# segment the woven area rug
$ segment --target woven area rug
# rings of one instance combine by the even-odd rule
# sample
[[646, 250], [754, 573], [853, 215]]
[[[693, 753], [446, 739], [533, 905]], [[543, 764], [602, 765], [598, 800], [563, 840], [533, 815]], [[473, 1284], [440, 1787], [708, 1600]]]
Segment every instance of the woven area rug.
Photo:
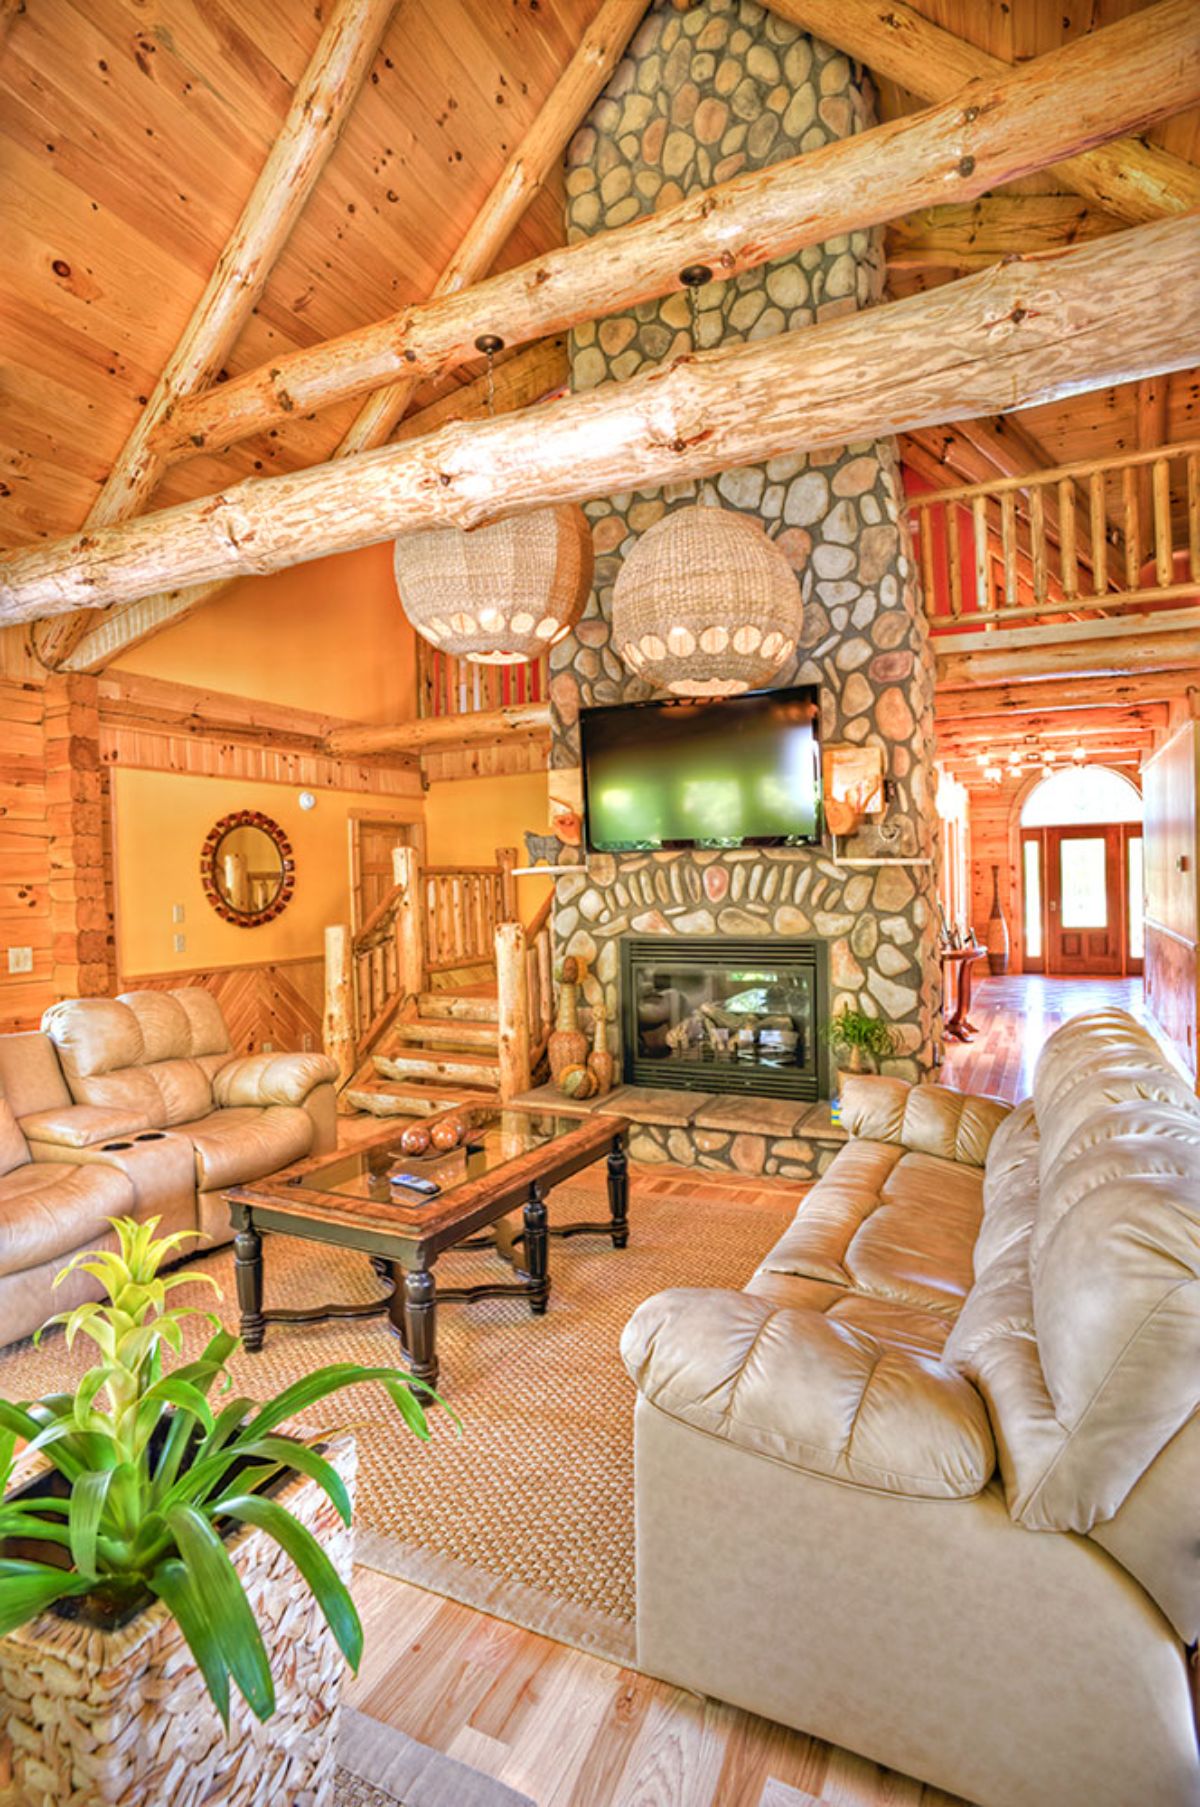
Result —
[[338, 1757], [332, 1807], [536, 1807], [529, 1797], [458, 1761], [453, 1759], [362, 1713], [343, 1706], [340, 1715]]
[[[665, 1180], [644, 1171], [633, 1176], [630, 1247], [619, 1252], [601, 1235], [551, 1241], [551, 1306], [540, 1321], [516, 1298], [447, 1305], [439, 1313], [440, 1387], [463, 1421], [461, 1437], [441, 1412], [430, 1445], [412, 1439], [381, 1391], [367, 1386], [341, 1396], [333, 1412], [306, 1421], [307, 1428], [353, 1427], [359, 1431], [360, 1463], [356, 1552], [363, 1564], [625, 1664], [633, 1656], [634, 1578], [632, 1423], [634, 1392], [618, 1356], [620, 1332], [640, 1301], [674, 1284], [740, 1287], [794, 1214], [798, 1194]], [[350, 1360], [381, 1365], [397, 1361], [396, 1341], [382, 1320], [269, 1327], [263, 1353], [234, 1359], [238, 1390], [263, 1398], [321, 1364]], [[266, 1242], [266, 1306], [370, 1299], [379, 1286], [364, 1257], [272, 1236]], [[58, 1329], [36, 1349], [24, 1342], [0, 1356], [0, 1396], [17, 1400], [70, 1385], [89, 1361], [86, 1338], [69, 1353]], [[586, 1177], [551, 1194], [551, 1221], [556, 1224], [603, 1216], [603, 1187]], [[437, 1264], [442, 1283], [468, 1282], [506, 1272], [491, 1251], [450, 1251]], [[237, 1328], [232, 1252], [224, 1248], [198, 1262], [222, 1287], [221, 1314]], [[192, 1354], [206, 1333], [194, 1319], [184, 1353]]]

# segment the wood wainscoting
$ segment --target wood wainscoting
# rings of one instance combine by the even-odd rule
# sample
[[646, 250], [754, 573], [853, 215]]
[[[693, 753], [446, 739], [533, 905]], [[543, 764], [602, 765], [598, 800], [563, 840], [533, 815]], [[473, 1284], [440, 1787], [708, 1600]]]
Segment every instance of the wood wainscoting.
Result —
[[212, 991], [220, 1002], [235, 1050], [240, 1053], [258, 1052], [268, 1046], [279, 1051], [321, 1050], [324, 971], [323, 957], [313, 956], [251, 966], [228, 966], [122, 977], [121, 991], [149, 989], [172, 990], [198, 985]]

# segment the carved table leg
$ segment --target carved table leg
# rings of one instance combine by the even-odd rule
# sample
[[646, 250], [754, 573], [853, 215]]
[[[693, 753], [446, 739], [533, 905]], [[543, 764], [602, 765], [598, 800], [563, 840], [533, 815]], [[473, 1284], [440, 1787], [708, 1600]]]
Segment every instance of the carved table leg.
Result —
[[608, 1182], [608, 1192], [611, 1221], [611, 1235], [613, 1247], [619, 1249], [626, 1248], [629, 1239], [628, 1220], [628, 1163], [622, 1137], [619, 1133], [614, 1139], [612, 1149], [607, 1158]]
[[234, 1240], [235, 1274], [240, 1317], [240, 1332], [246, 1352], [257, 1352], [262, 1349], [264, 1337], [262, 1236], [248, 1221], [238, 1232]]
[[436, 1386], [440, 1366], [436, 1351], [436, 1282], [432, 1272], [425, 1269], [406, 1270], [403, 1277], [403, 1312], [406, 1350], [412, 1377]]
[[543, 1315], [547, 1309], [549, 1290], [548, 1265], [548, 1213], [537, 1184], [533, 1181], [523, 1212], [525, 1270], [534, 1284], [530, 1292], [530, 1304], [533, 1314]]

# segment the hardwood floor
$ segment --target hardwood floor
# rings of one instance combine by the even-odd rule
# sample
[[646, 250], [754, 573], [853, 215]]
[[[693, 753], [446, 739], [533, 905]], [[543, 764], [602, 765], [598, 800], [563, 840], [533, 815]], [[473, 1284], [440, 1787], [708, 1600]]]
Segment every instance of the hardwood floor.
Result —
[[946, 1060], [939, 1076], [944, 1084], [1017, 1102], [1029, 1095], [1038, 1054], [1049, 1034], [1072, 1016], [1101, 1008], [1118, 1007], [1129, 1011], [1155, 1033], [1168, 1058], [1186, 1075], [1183, 1061], [1145, 1009], [1142, 979], [1066, 978], [1025, 975], [984, 979], [976, 985], [970, 1016], [979, 1033], [971, 1044], [946, 1044]]
[[953, 1797], [723, 1703], [703, 1699], [374, 1572], [359, 1571], [355, 1592], [366, 1632], [365, 1664], [345, 1697], [355, 1706], [523, 1791], [542, 1807], [802, 1807], [807, 1795], [835, 1807], [953, 1807]]

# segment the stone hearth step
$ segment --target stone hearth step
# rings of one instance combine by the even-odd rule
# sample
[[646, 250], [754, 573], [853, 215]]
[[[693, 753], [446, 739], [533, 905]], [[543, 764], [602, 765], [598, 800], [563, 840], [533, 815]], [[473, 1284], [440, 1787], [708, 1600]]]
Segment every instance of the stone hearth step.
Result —
[[624, 1116], [632, 1122], [628, 1149], [635, 1160], [694, 1166], [711, 1171], [776, 1175], [805, 1182], [823, 1173], [847, 1138], [845, 1130], [832, 1122], [828, 1100], [813, 1102], [736, 1094], [715, 1094], [628, 1085], [618, 1086], [604, 1098], [579, 1101], [565, 1097], [554, 1085], [543, 1085], [514, 1098], [513, 1108], [582, 1118], [594, 1113]]

